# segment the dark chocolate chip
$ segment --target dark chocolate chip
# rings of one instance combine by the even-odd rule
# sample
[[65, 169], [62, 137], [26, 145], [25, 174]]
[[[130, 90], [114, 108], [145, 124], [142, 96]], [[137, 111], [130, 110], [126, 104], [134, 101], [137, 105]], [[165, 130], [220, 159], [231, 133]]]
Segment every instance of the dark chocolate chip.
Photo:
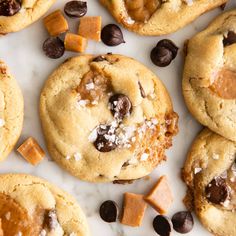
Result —
[[172, 222], [166, 217], [162, 215], [159, 215], [155, 217], [153, 221], [153, 227], [156, 233], [161, 236], [167, 236], [171, 235], [172, 228], [173, 226], [172, 227]]
[[84, 17], [82, 16], [86, 15], [87, 11], [87, 2], [81, 1], [69, 1], [71, 2], [67, 2], [64, 8], [64, 11], [67, 16], [72, 17]]
[[226, 37], [224, 37], [223, 41], [223, 45], [226, 46], [228, 46], [232, 44], [236, 43], [236, 33], [232, 31], [229, 31]]
[[123, 185], [130, 184], [134, 183], [135, 180], [115, 180], [114, 179], [113, 184], [118, 184]]
[[109, 46], [116, 46], [122, 43], [125, 43], [123, 36], [123, 34], [121, 30], [117, 25], [113, 24], [107, 24], [102, 30], [101, 34], [101, 38], [104, 44], [108, 45]]
[[111, 111], [115, 118], [122, 119], [123, 119], [131, 113], [132, 108], [132, 104], [130, 100], [126, 95], [120, 94], [116, 94], [112, 96], [111, 96], [109, 100], [110, 107]]
[[0, 2], [0, 16], [12, 16], [19, 12], [21, 8], [21, 0], [3, 0], [1, 1]]
[[46, 40], [45, 41], [43, 45], [43, 50], [48, 57], [54, 59], [56, 59], [62, 57], [65, 51], [65, 49], [63, 41], [58, 37], [51, 37]]
[[115, 149], [116, 149], [117, 146], [116, 141], [115, 128], [109, 125], [100, 125], [97, 129], [97, 139], [95, 140], [94, 145], [98, 151], [103, 152], [109, 152]]
[[93, 59], [93, 62], [100, 62], [105, 60], [107, 59], [103, 56], [100, 55], [96, 57]]
[[178, 212], [172, 217], [172, 221], [174, 229], [178, 232], [184, 234], [190, 232], [192, 230], [194, 223], [194, 221], [191, 212], [187, 211], [180, 211], [182, 212]]
[[151, 59], [154, 64], [160, 67], [164, 67], [169, 65], [176, 56], [177, 56], [178, 48], [172, 41], [167, 39], [163, 39], [157, 43], [156, 47], [152, 49], [151, 54]]
[[109, 200], [102, 203], [102, 205], [100, 207], [100, 215], [101, 217], [104, 221], [109, 223], [116, 222], [117, 218], [118, 218], [119, 210], [118, 206], [117, 205], [114, 201]]
[[146, 96], [146, 94], [143, 88], [141, 83], [139, 82], [138, 81], [140, 92], [142, 97], [145, 98]]
[[211, 202], [217, 204], [223, 204], [229, 197], [230, 193], [230, 189], [226, 182], [226, 180], [221, 177], [216, 177], [208, 184], [205, 190], [206, 194], [206, 198]]
[[44, 216], [44, 227], [49, 228], [47, 229], [52, 230], [56, 229], [57, 225], [58, 227], [58, 221], [56, 211], [57, 210], [53, 209], [51, 210], [46, 210]]

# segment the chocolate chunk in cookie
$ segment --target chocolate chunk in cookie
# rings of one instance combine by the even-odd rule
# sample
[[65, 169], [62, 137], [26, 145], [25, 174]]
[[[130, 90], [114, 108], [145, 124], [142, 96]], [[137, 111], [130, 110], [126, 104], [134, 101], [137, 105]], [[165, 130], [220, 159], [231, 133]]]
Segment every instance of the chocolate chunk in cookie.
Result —
[[57, 210], [53, 209], [51, 210], [46, 210], [44, 217], [44, 226], [50, 230], [51, 232], [51, 230], [55, 230], [57, 227], [59, 223], [58, 222], [56, 211]]
[[19, 12], [21, 8], [21, 0], [3, 0], [1, 1], [0, 2], [0, 16], [12, 16]]
[[131, 113], [132, 109], [132, 104], [130, 100], [126, 95], [120, 94], [116, 94], [112, 96], [111, 96], [109, 100], [110, 108], [111, 111], [115, 118], [122, 119], [123, 119]]
[[206, 191], [206, 196], [209, 201], [216, 204], [223, 204], [229, 197], [230, 193], [230, 189], [225, 180], [221, 177], [216, 177], [208, 184], [205, 191]]
[[223, 45], [226, 46], [228, 46], [232, 44], [236, 43], [236, 33], [233, 31], [229, 31], [226, 37], [224, 37], [223, 41]]
[[116, 142], [117, 138], [115, 132], [115, 127], [113, 127], [110, 125], [100, 125], [97, 129], [97, 137], [94, 143], [94, 145], [98, 151], [103, 152], [109, 152], [115, 149], [116, 149], [117, 145]]

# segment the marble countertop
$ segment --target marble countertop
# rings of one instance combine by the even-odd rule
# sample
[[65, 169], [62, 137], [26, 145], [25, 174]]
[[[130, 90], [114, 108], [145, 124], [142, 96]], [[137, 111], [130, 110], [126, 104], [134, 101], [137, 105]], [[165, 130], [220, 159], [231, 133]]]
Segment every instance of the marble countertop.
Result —
[[[127, 191], [137, 193], [144, 193], [148, 191], [160, 175], [166, 174], [170, 181], [174, 196], [174, 203], [170, 209], [169, 216], [177, 211], [185, 209], [182, 200], [185, 194], [186, 189], [180, 177], [180, 172], [184, 162], [188, 148], [201, 127], [188, 112], [183, 100], [181, 89], [181, 77], [183, 66], [183, 47], [184, 41], [192, 36], [206, 27], [211, 20], [217, 15], [221, 13], [221, 9], [217, 9], [202, 16], [197, 20], [188, 26], [174, 34], [162, 37], [142, 37], [124, 30], [123, 31], [126, 43], [119, 46], [111, 48], [106, 46], [102, 43], [89, 42], [87, 53], [97, 54], [110, 52], [122, 54], [130, 56], [142, 62], [158, 75], [168, 89], [172, 98], [175, 110], [180, 115], [180, 131], [178, 135], [174, 140], [174, 145], [167, 153], [168, 160], [155, 169], [148, 180], [140, 180], [130, 185], [94, 184], [83, 182], [71, 176], [60, 168], [51, 159], [48, 154], [44, 161], [35, 168], [22, 159], [14, 150], [10, 155], [7, 160], [1, 163], [0, 173], [7, 173], [11, 172], [22, 173], [27, 173], [42, 177], [50, 181], [75, 196], [87, 216], [92, 235], [101, 236], [137, 236], [156, 235], [152, 227], [152, 220], [157, 214], [152, 208], [148, 208], [143, 223], [141, 227], [135, 228], [124, 226], [118, 223], [108, 224], [102, 221], [99, 216], [98, 211], [101, 202], [110, 199], [117, 201], [121, 206], [123, 193]], [[27, 136], [32, 136], [36, 138], [42, 147], [46, 150], [39, 119], [38, 106], [40, 92], [44, 82], [52, 71], [67, 58], [76, 54], [70, 53], [66, 53], [63, 58], [57, 60], [53, 60], [46, 57], [41, 50], [43, 41], [47, 38], [47, 33], [44, 28], [41, 20], [22, 31], [4, 36], [0, 38], [0, 58], [6, 62], [20, 85], [23, 92], [25, 103], [25, 116], [23, 132], [19, 141], [18, 146]], [[153, 65], [150, 60], [150, 51], [158, 41], [163, 38], [170, 38], [181, 48], [177, 57], [171, 65], [165, 68], [159, 68]], [[114, 22], [111, 16], [100, 5], [98, 0], [88, 0], [88, 15], [101, 15], [103, 18], [103, 25]], [[197, 236], [205, 236], [210, 235], [202, 227], [196, 219], [193, 231], [186, 235]], [[58, 0], [50, 11], [64, 6], [64, 0]], [[236, 0], [231, 0], [226, 9], [236, 8]], [[78, 20], [71, 20], [71, 29], [76, 30], [78, 24]]]

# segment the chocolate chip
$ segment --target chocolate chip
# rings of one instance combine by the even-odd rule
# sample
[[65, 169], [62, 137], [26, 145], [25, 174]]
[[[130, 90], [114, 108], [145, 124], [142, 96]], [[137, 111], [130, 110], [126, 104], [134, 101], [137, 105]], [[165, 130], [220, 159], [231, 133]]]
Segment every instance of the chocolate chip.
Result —
[[223, 45], [226, 46], [228, 46], [232, 44], [236, 43], [236, 33], [232, 31], [229, 31], [226, 37], [224, 37], [223, 41]]
[[115, 128], [109, 125], [100, 125], [97, 129], [97, 137], [94, 143], [94, 145], [98, 151], [103, 152], [109, 152], [115, 149], [116, 149], [117, 146], [116, 141]]
[[139, 87], [140, 91], [142, 97], [145, 98], [146, 96], [146, 94], [140, 82], [138, 82]]
[[56, 211], [57, 210], [53, 209], [51, 210], [46, 210], [44, 216], [44, 227], [49, 228], [47, 229], [52, 230], [56, 229], [57, 225], [58, 227], [58, 221]]
[[161, 236], [167, 236], [171, 235], [172, 227], [173, 227], [172, 224], [173, 223], [169, 220], [170, 219], [162, 215], [159, 215], [155, 217], [153, 223], [153, 227], [156, 233]]
[[123, 119], [128, 115], [131, 113], [132, 108], [132, 104], [130, 100], [126, 95], [120, 94], [116, 94], [112, 96], [111, 96], [109, 100], [110, 107], [111, 111], [115, 118], [122, 119]]
[[130, 184], [134, 183], [135, 180], [115, 180], [114, 179], [113, 184], [118, 184], [123, 185]]
[[172, 217], [172, 221], [174, 229], [178, 232], [184, 234], [190, 232], [192, 230], [194, 223], [194, 221], [191, 212], [187, 211], [180, 211], [182, 212], [178, 212]]
[[84, 17], [82, 16], [86, 15], [87, 11], [87, 2], [79, 1], [69, 1], [71, 2], [67, 2], [64, 8], [64, 11], [67, 16], [72, 17]]
[[104, 221], [109, 223], [116, 222], [117, 218], [118, 218], [119, 210], [117, 204], [113, 201], [109, 200], [102, 203], [102, 205], [100, 207], [100, 215], [101, 217]]
[[117, 25], [113, 24], [107, 24], [102, 30], [101, 34], [101, 38], [104, 44], [108, 45], [109, 46], [116, 46], [122, 43], [126, 43], [125, 42], [123, 38], [123, 34], [121, 30]]
[[48, 57], [54, 59], [56, 59], [62, 57], [64, 53], [65, 49], [63, 41], [58, 37], [49, 37], [43, 44], [43, 50]]
[[230, 193], [230, 189], [227, 185], [226, 180], [220, 177], [216, 177], [208, 184], [205, 190], [206, 194], [206, 198], [211, 202], [217, 204], [223, 204], [229, 197]]
[[220, 7], [222, 11], [225, 9], [226, 5], [226, 3], [225, 3], [220, 6]]
[[151, 54], [151, 59], [154, 64], [160, 67], [164, 67], [169, 65], [173, 59], [177, 56], [178, 48], [172, 41], [167, 39], [163, 39], [157, 43], [156, 47], [152, 49]]
[[107, 59], [103, 56], [100, 55], [96, 57], [93, 59], [93, 62], [100, 62], [105, 60]]
[[1, 1], [0, 2], [0, 16], [12, 16], [19, 12], [21, 8], [21, 0], [3, 0]]

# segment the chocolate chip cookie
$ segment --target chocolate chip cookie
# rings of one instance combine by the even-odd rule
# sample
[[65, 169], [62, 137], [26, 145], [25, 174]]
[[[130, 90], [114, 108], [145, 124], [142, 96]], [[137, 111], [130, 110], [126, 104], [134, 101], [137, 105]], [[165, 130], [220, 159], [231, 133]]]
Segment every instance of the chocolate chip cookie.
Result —
[[203, 225], [213, 234], [219, 236], [236, 236], [236, 227], [234, 223], [236, 219], [235, 206], [236, 208], [236, 194], [235, 196], [236, 187], [235, 183], [236, 179], [236, 143], [228, 140], [206, 128], [199, 135], [193, 143], [188, 155], [183, 171], [183, 177], [190, 190], [186, 198], [186, 203], [192, 199], [192, 203], [196, 213]]
[[88, 236], [90, 235], [86, 219], [78, 204], [73, 197], [58, 188], [43, 180], [33, 176], [22, 174], [7, 174], [5, 175], [0, 175], [0, 209], [1, 227], [5, 236], [11, 236], [15, 235], [30, 236], [36, 235], [43, 236], [47, 235], [50, 236]]
[[133, 59], [119, 55], [102, 55], [98, 56], [84, 55], [67, 60], [49, 77], [42, 91], [40, 101], [40, 115], [48, 149], [53, 159], [67, 170], [80, 179], [95, 182], [107, 182], [117, 180], [127, 180], [140, 178], [150, 173], [165, 156], [164, 151], [171, 146], [172, 138], [177, 132], [177, 124], [178, 116], [173, 110], [171, 101], [165, 87], [155, 75], [144, 66]]
[[231, 140], [236, 141], [236, 9], [225, 13], [214, 20], [207, 29], [190, 39], [187, 45], [187, 54], [185, 62], [183, 78], [183, 92], [187, 106], [192, 114], [199, 122], [213, 131]]
[[24, 111], [23, 104], [23, 97], [16, 81], [12, 76], [9, 71], [5, 63], [0, 60], [0, 161], [4, 159], [11, 151], [15, 145], [21, 133], [23, 122]]
[[1, 0], [0, 3], [0, 34], [6, 34], [11, 32], [15, 32], [21, 30], [34, 22], [44, 14], [56, 0]]
[[188, 24], [194, 20], [202, 14], [212, 9], [222, 5], [229, 0], [171, 0], [169, 1], [157, 0], [101, 0], [100, 1], [110, 12], [117, 21], [129, 30], [137, 33], [143, 35], [150, 35], [154, 36], [168, 34], [174, 32]]

